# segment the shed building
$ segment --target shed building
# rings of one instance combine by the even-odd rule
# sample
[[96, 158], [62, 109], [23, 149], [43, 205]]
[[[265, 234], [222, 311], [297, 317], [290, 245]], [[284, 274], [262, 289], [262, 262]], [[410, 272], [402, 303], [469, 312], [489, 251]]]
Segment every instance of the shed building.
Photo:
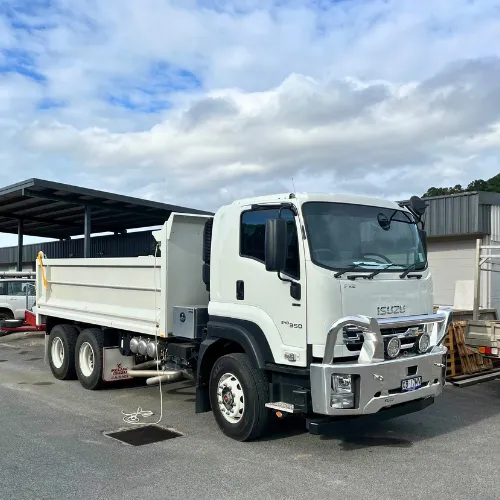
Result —
[[[481, 239], [483, 245], [500, 245], [500, 193], [470, 192], [460, 194], [426, 198], [428, 205], [426, 217], [426, 228], [428, 236], [428, 259], [433, 278], [435, 304], [441, 306], [457, 306], [455, 293], [458, 282], [469, 291], [468, 298], [472, 298], [475, 265], [476, 240]], [[481, 288], [480, 308], [500, 310], [500, 273], [483, 271], [481, 277], [482, 290]], [[484, 265], [483, 269], [492, 269], [491, 265]], [[499, 271], [500, 267], [493, 266]]]

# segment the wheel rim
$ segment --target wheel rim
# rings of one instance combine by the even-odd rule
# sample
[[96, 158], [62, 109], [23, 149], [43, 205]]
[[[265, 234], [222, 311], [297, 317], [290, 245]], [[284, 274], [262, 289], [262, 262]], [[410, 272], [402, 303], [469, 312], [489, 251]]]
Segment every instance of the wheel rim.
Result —
[[82, 373], [85, 377], [91, 376], [94, 370], [94, 351], [92, 347], [89, 342], [84, 342], [80, 348], [79, 355], [79, 359], [80, 369]]
[[64, 349], [64, 345], [60, 337], [55, 337], [52, 343], [51, 350], [51, 356], [54, 367], [58, 369], [61, 368], [64, 362], [64, 355], [65, 353]]
[[243, 416], [245, 407], [245, 400], [242, 386], [238, 379], [234, 374], [226, 373], [219, 380], [217, 391], [218, 404], [220, 411], [223, 416], [229, 423], [234, 424], [238, 423]]

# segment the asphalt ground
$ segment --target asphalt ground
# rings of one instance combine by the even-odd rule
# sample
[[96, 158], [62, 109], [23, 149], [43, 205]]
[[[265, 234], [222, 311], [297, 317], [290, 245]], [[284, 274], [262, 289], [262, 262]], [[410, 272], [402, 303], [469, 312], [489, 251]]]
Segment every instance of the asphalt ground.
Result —
[[164, 401], [162, 426], [178, 430], [183, 436], [161, 442], [134, 447], [109, 438], [105, 433], [129, 426], [122, 421], [122, 411], [131, 412], [140, 407], [155, 413], [148, 421], [155, 421], [160, 417], [159, 388], [127, 383], [97, 391], [87, 391], [76, 381], [57, 381], [43, 361], [43, 335], [30, 333], [0, 337], [0, 500], [145, 499], [253, 499], [427, 499], [500, 499], [500, 380], [460, 389], [448, 385], [435, 404], [421, 412], [376, 424], [367, 424], [362, 421], [339, 424], [335, 432], [327, 436], [314, 436], [306, 433], [300, 421], [281, 422], [272, 437], [253, 443], [237, 443], [221, 434], [211, 413], [196, 415], [194, 411], [194, 389], [188, 381], [163, 387]]

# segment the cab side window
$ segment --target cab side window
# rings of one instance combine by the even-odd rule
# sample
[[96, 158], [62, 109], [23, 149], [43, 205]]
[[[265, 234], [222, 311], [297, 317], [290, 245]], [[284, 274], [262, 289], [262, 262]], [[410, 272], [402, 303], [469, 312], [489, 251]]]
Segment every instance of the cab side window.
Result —
[[[265, 226], [267, 219], [279, 218], [279, 209], [274, 208], [272, 209], [260, 209], [244, 212], [241, 219], [240, 238], [240, 254], [242, 257], [251, 258], [263, 263], [265, 262]], [[297, 279], [300, 277], [300, 265], [298, 237], [294, 214], [288, 209], [283, 209], [280, 216], [287, 221], [287, 232], [288, 242], [287, 253], [286, 274]]]

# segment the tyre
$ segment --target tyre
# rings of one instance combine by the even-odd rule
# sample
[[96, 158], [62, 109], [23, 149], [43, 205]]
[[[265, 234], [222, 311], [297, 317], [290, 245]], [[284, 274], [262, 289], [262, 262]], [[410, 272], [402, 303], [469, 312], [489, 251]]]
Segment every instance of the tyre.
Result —
[[14, 318], [14, 316], [12, 312], [8, 310], [2, 310], [0, 313], [0, 321], [9, 320], [15, 319]]
[[224, 434], [238, 441], [249, 441], [263, 436], [267, 429], [270, 413], [265, 405], [269, 400], [269, 392], [268, 381], [264, 371], [253, 368], [247, 354], [235, 353], [223, 356], [217, 360], [212, 369], [210, 377], [209, 388], [211, 406], [217, 423]]
[[23, 326], [24, 322], [23, 320], [10, 319], [6, 319], [1, 321], [2, 326], [6, 328], [18, 328], [22, 326]]
[[75, 348], [78, 336], [78, 329], [71, 325], [61, 325], [54, 326], [49, 336], [48, 347], [50, 369], [56, 379], [63, 380], [76, 379], [75, 362]]
[[79, 336], [76, 346], [76, 356], [75, 363], [77, 376], [82, 386], [89, 390], [97, 390], [102, 384], [103, 356], [104, 334], [102, 330], [98, 328], [89, 328], [82, 331]]

